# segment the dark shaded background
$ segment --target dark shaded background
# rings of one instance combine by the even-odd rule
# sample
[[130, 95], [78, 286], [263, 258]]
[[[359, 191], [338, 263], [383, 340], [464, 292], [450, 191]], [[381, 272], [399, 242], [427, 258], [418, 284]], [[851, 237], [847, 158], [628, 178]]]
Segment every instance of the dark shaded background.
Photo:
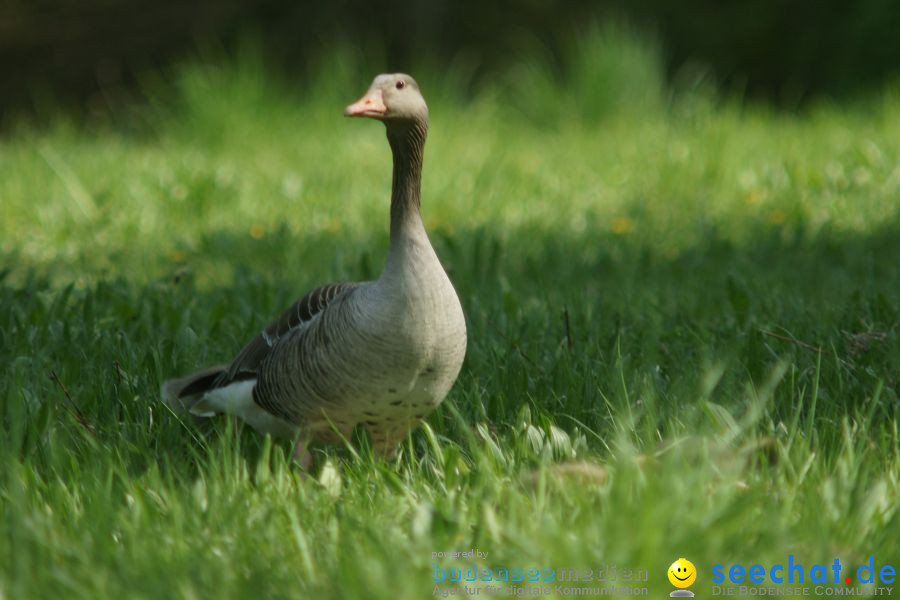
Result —
[[900, 3], [895, 0], [753, 0], [731, 3], [711, 0], [598, 0], [403, 0], [306, 2], [229, 0], [4, 0], [0, 6], [0, 108], [28, 108], [41, 96], [82, 105], [96, 90], [109, 86], [129, 86], [139, 75], [196, 53], [197, 45], [211, 42], [227, 50], [248, 32], [256, 32], [271, 59], [290, 75], [337, 41], [377, 45], [390, 65], [404, 66], [412, 59], [428, 59], [438, 64], [463, 58], [474, 65], [476, 80], [532, 53], [558, 58], [568, 39], [588, 22], [623, 18], [662, 42], [670, 77], [686, 65], [708, 69], [722, 86], [790, 103], [822, 94], [846, 96], [881, 84], [900, 73]]

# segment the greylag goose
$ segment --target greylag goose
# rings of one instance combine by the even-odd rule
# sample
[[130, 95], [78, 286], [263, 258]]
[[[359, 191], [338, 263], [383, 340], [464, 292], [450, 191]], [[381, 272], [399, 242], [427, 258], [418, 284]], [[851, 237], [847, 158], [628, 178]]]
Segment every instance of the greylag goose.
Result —
[[259, 432], [297, 439], [294, 455], [304, 470], [310, 465], [310, 442], [332, 443], [348, 438], [358, 424], [368, 431], [375, 456], [390, 457], [407, 433], [442, 402], [459, 373], [466, 349], [466, 325], [459, 299], [428, 238], [420, 214], [421, 175], [429, 112], [415, 80], [406, 74], [385, 74], [377, 76], [363, 97], [344, 111], [347, 117], [369, 117], [384, 122], [394, 160], [390, 212], [390, 246], [383, 271], [377, 280], [359, 283], [333, 283], [310, 291], [250, 341], [230, 364], [213, 367], [162, 384], [162, 400], [175, 411], [204, 417], [226, 412], [238, 416]]

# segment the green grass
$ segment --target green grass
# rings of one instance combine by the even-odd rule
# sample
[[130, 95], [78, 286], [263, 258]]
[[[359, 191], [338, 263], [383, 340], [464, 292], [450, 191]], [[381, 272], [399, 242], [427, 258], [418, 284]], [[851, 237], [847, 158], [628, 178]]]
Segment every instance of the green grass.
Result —
[[[537, 65], [467, 98], [453, 92], [462, 75], [419, 74], [433, 115], [426, 156], [423, 214], [432, 239], [460, 294], [469, 325], [469, 348], [463, 371], [443, 406], [409, 437], [397, 462], [375, 463], [364, 446], [321, 451], [311, 479], [303, 480], [289, 461], [290, 444], [262, 438], [226, 419], [182, 423], [156, 400], [162, 379], [229, 358], [279, 310], [316, 283], [377, 276], [386, 252], [390, 159], [381, 124], [343, 120], [340, 110], [369, 84], [350, 67], [309, 87], [278, 86], [255, 62], [180, 69], [176, 102], [115, 113], [112, 124], [19, 126], [0, 141], [0, 364], [0, 533], [0, 598], [245, 598], [420, 598], [432, 595], [432, 567], [465, 568], [468, 559], [431, 559], [432, 551], [487, 550], [482, 567], [599, 568], [604, 565], [648, 569], [650, 596], [666, 597], [668, 564], [686, 555], [701, 572], [693, 590], [707, 596], [713, 564], [823, 563], [900, 565], [900, 433], [898, 427], [900, 200], [900, 101], [891, 90], [852, 107], [824, 105], [793, 116], [721, 99], [699, 88], [662, 89], [653, 53], [598, 34], [579, 48], [588, 54], [615, 46], [634, 69], [574, 62], [567, 79]], [[644, 84], [618, 86], [633, 71]]]

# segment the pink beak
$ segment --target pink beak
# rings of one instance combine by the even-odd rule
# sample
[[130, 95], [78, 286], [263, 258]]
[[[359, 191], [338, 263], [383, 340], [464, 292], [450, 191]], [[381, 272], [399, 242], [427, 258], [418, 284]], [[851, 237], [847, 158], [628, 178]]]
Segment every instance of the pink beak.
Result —
[[343, 114], [348, 117], [354, 117], [363, 116], [377, 118], [383, 117], [387, 110], [384, 104], [381, 89], [370, 89], [361, 99], [347, 107]]

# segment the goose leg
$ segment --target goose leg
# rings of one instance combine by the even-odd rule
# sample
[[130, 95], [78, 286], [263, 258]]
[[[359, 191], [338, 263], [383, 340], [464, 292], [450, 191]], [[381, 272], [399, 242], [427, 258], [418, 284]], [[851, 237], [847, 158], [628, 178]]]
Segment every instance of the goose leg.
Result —
[[308, 473], [312, 460], [312, 455], [309, 451], [309, 447], [313, 439], [335, 443], [350, 440], [355, 424], [341, 423], [330, 422], [311, 425], [301, 431], [294, 448], [293, 457], [300, 467], [303, 474]]
[[309, 451], [309, 447], [311, 439], [310, 435], [306, 433], [302, 433], [298, 439], [294, 448], [293, 457], [300, 467], [302, 473], [307, 474], [311, 465], [312, 456]]
[[376, 458], [389, 462], [395, 459], [398, 453], [399, 445], [394, 443], [389, 444], [374, 444], [373, 451]]
[[387, 461], [393, 460], [397, 455], [400, 442], [403, 436], [397, 436], [395, 432], [385, 431], [375, 431], [369, 430], [373, 453], [376, 459]]

